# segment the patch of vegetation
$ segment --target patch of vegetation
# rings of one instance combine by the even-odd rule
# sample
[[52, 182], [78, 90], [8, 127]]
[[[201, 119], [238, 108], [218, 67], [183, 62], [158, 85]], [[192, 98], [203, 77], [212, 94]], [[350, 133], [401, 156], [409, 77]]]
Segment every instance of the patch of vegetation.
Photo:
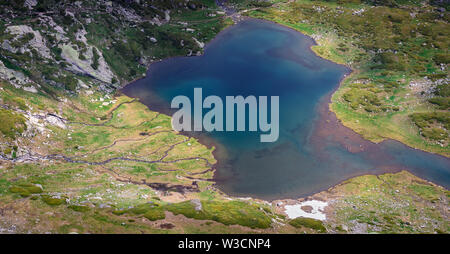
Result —
[[82, 205], [69, 205], [68, 208], [73, 210], [77, 212], [86, 212], [90, 211], [90, 208], [88, 206]]
[[147, 218], [148, 220], [153, 221], [165, 219], [165, 214], [163, 208], [159, 207], [154, 207], [150, 209], [143, 214], [143, 217]]
[[[31, 58], [27, 55], [23, 54], [13, 54], [9, 52], [2, 49], [0, 49], [0, 59], [7, 68], [10, 69], [17, 71], [23, 72], [26, 76], [30, 76], [32, 74], [28, 70], [21, 66], [25, 62], [29, 62]], [[22, 64], [18, 64], [21, 63], [23, 63]]]
[[159, 204], [151, 202], [152, 203], [149, 203], [141, 204], [129, 209], [119, 210], [115, 210], [112, 212], [116, 215], [131, 214], [137, 215], [141, 215], [151, 221], [153, 221], [160, 220], [165, 218], [164, 210], [162, 206]]
[[448, 140], [448, 133], [450, 129], [450, 112], [433, 112], [429, 113], [415, 113], [410, 115], [411, 120], [413, 121], [415, 125], [419, 127], [421, 135], [429, 139], [434, 140]]
[[326, 233], [327, 231], [322, 221], [310, 218], [307, 218], [299, 217], [289, 221], [289, 224], [297, 228], [301, 228], [304, 227], [313, 229], [321, 233]]
[[28, 105], [27, 107], [25, 99], [22, 98], [15, 95], [13, 95], [8, 93], [6, 94], [2, 94], [3, 96], [2, 98], [4, 103], [14, 107], [16, 107], [22, 110], [28, 110]]
[[71, 76], [66, 76], [62, 81], [66, 89], [70, 91], [76, 91], [77, 86], [78, 84], [78, 80]]
[[84, 231], [84, 230], [83, 226], [75, 224], [67, 224], [58, 228], [58, 232], [64, 234], [68, 234], [72, 232], [83, 233]]
[[35, 194], [42, 193], [43, 191], [41, 187], [33, 184], [29, 184], [23, 183], [25, 184], [20, 184], [10, 187], [9, 190], [10, 192], [19, 194], [20, 195], [23, 197], [27, 197], [31, 195], [31, 194]]
[[444, 110], [449, 110], [450, 108], [450, 84], [446, 82], [447, 83], [440, 84], [435, 88], [434, 93], [437, 97], [430, 98], [428, 101], [433, 104], [437, 105], [439, 109]]
[[[271, 7], [245, 12], [248, 16], [274, 21], [315, 37], [319, 45], [312, 46], [312, 50], [320, 56], [351, 67], [355, 71], [345, 79], [338, 90], [333, 94], [331, 108], [343, 123], [368, 139], [378, 142], [386, 138], [395, 139], [414, 147], [448, 155], [448, 146], [442, 146], [435, 142], [429, 142], [429, 137], [438, 138], [443, 132], [436, 129], [419, 133], [411, 131], [411, 122], [406, 116], [412, 113], [433, 110], [407, 84], [414, 80], [424, 80], [426, 76], [434, 82], [439, 83], [448, 76], [448, 53], [450, 33], [448, 22], [448, 15], [432, 4], [422, 1], [350, 1], [299, 0], [295, 1], [277, 1]], [[448, 84], [444, 82], [436, 91], [436, 97], [428, 100], [442, 110], [449, 110], [448, 95], [438, 95], [440, 90], [448, 90]], [[355, 81], [365, 80], [364, 84], [355, 85]], [[247, 1], [243, 1], [246, 7]]]
[[240, 225], [252, 228], [268, 228], [271, 224], [271, 218], [264, 209], [254, 205], [239, 201], [231, 201], [227, 202], [219, 201], [197, 201], [201, 203], [201, 207], [197, 207], [192, 201], [185, 201], [185, 202], [166, 204], [149, 203], [141, 204], [129, 209], [115, 210], [112, 212], [116, 215], [130, 214], [141, 215], [150, 220], [157, 220], [164, 219], [165, 217], [164, 211], [169, 211], [176, 215], [181, 214], [188, 218], [200, 220], [212, 220], [227, 225]]
[[67, 198], [63, 197], [48, 195], [41, 195], [41, 197], [42, 201], [49, 205], [54, 206], [56, 206], [61, 205], [66, 203], [66, 199]]
[[394, 112], [399, 111], [400, 108], [396, 105], [395, 105], [393, 101], [384, 99], [387, 95], [392, 93], [393, 90], [398, 89], [400, 85], [396, 82], [384, 81], [377, 81], [378, 84], [365, 80], [364, 79], [362, 83], [353, 83], [348, 86], [350, 88], [343, 93], [342, 97], [349, 105], [353, 110], [357, 111], [362, 108], [366, 112], [372, 113], [389, 112]]
[[17, 39], [12, 41], [11, 46], [15, 48], [19, 48], [25, 45], [26, 44], [35, 37], [34, 33], [27, 33], [21, 36], [21, 37]]
[[194, 204], [189, 201], [179, 203], [169, 204], [164, 208], [175, 214], [181, 214], [189, 218], [192, 218], [200, 220], [213, 220], [226, 225], [240, 225], [252, 228], [268, 228], [271, 224], [271, 217], [263, 211], [258, 206], [239, 201], [231, 201], [227, 202], [215, 201], [201, 201], [202, 207], [200, 210], [196, 210]]
[[5, 136], [9, 138], [14, 139], [15, 138], [17, 134], [21, 134], [27, 128], [25, 122], [25, 118], [21, 115], [13, 112], [13, 111], [0, 108], [0, 122], [3, 124], [0, 124], [0, 132]]
[[268, 1], [252, 1], [248, 4], [255, 7], [269, 7], [273, 5], [274, 4]]
[[439, 109], [443, 110], [447, 110], [450, 109], [450, 97], [433, 97], [435, 98], [430, 98], [428, 101], [433, 104], [437, 105]]
[[438, 96], [446, 97], [450, 97], [450, 85], [449, 83], [445, 83], [437, 86], [435, 90], [435, 94]]
[[97, 70], [99, 65], [99, 59], [100, 57], [98, 52], [96, 48], [94, 46], [92, 49], [93, 57], [93, 61], [91, 65], [91, 67], [95, 70]]
[[376, 112], [380, 111], [386, 108], [382, 108], [382, 103], [375, 92], [353, 88], [343, 94], [343, 99], [349, 103], [352, 108], [356, 110], [357, 109], [361, 107], [366, 111], [369, 112]]
[[447, 131], [440, 128], [426, 128], [421, 131], [421, 134], [425, 137], [431, 140], [446, 140], [448, 137]]
[[414, 176], [406, 171], [402, 171], [394, 174], [385, 174], [378, 176], [370, 175], [353, 178], [335, 187], [331, 191], [332, 195], [338, 195], [343, 197], [335, 201], [333, 218], [327, 218], [327, 221], [332, 221], [332, 225], [326, 228], [339, 228], [348, 232], [365, 233], [375, 232], [382, 233], [423, 233], [448, 232], [449, 228], [448, 220], [445, 219], [447, 213], [445, 209], [448, 203], [449, 193], [445, 188], [429, 183]]

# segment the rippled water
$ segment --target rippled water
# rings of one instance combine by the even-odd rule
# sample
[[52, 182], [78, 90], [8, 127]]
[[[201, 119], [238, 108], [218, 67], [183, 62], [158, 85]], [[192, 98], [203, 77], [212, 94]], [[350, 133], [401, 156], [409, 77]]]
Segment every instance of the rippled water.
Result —
[[337, 122], [334, 116], [326, 108], [327, 99], [344, 75], [349, 73], [349, 69], [318, 57], [309, 49], [313, 42], [310, 38], [292, 30], [270, 22], [255, 20], [246, 20], [222, 32], [207, 47], [203, 56], [171, 58], [152, 65], [146, 78], [135, 82], [125, 87], [122, 92], [132, 97], [137, 97], [153, 110], [170, 114], [170, 103], [173, 97], [180, 95], [189, 96], [193, 102], [193, 87], [203, 87], [203, 96], [216, 95], [221, 97], [243, 95], [267, 96], [278, 95], [280, 102], [280, 139], [274, 143], [259, 143], [259, 132], [222, 132], [204, 133], [199, 136], [205, 143], [213, 143], [218, 149], [215, 155], [218, 161], [216, 177], [219, 188], [231, 195], [250, 196], [268, 199], [306, 196], [334, 185], [350, 177], [365, 174], [407, 169], [417, 175], [448, 187], [450, 182], [450, 160], [444, 157], [412, 149], [396, 141], [387, 141], [377, 144], [366, 141]]

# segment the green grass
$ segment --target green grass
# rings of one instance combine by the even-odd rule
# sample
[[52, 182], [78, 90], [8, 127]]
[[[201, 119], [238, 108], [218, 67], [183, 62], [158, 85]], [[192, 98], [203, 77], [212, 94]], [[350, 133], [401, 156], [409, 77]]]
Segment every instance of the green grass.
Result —
[[68, 208], [73, 210], [77, 212], [86, 212], [90, 211], [90, 208], [88, 206], [82, 205], [69, 205]]
[[[448, 133], [450, 132], [450, 112], [428, 112], [426, 113], [414, 113], [410, 115], [411, 120], [419, 127], [421, 135], [431, 140], [442, 140], [449, 141], [449, 137]], [[439, 126], [440, 128], [435, 127]]]
[[12, 193], [16, 193], [22, 196], [23, 197], [27, 197], [31, 195], [32, 194], [38, 194], [43, 192], [42, 188], [33, 184], [28, 184], [24, 183], [26, 184], [20, 184], [10, 187], [9, 190]]
[[224, 202], [216, 201], [202, 201], [202, 210], [195, 210], [195, 205], [189, 201], [166, 205], [167, 210], [175, 214], [181, 214], [187, 217], [202, 220], [213, 220], [226, 225], [240, 225], [252, 228], [268, 228], [271, 224], [271, 217], [265, 214], [258, 206], [249, 204], [245, 202], [237, 201]]
[[435, 98], [430, 98], [428, 101], [433, 104], [437, 105], [439, 109], [443, 110], [447, 110], [450, 109], [450, 97], [433, 97]]
[[115, 210], [114, 209], [113, 214], [118, 215], [131, 214], [140, 215], [150, 220], [159, 220], [165, 218], [164, 211], [168, 211], [176, 215], [180, 214], [188, 218], [199, 220], [212, 220], [227, 225], [239, 225], [254, 228], [269, 228], [271, 225], [271, 216], [267, 213], [271, 214], [270, 210], [251, 204], [239, 201], [231, 201], [227, 202], [223, 201], [217, 201], [205, 200], [201, 202], [201, 209], [197, 211], [195, 205], [192, 201], [188, 201], [177, 203], [164, 204], [150, 203], [141, 204], [129, 209]]
[[17, 134], [21, 134], [24, 130], [26, 130], [25, 118], [21, 115], [13, 112], [13, 111], [0, 108], [0, 122], [3, 124], [0, 124], [0, 131], [5, 137], [13, 139], [15, 138]]
[[335, 201], [334, 210], [334, 214], [330, 217], [328, 221], [332, 221], [331, 225], [327, 225], [327, 229], [333, 228], [339, 231], [337, 227], [349, 232], [355, 232], [402, 233], [433, 233], [439, 231], [444, 232], [448, 232], [449, 228], [448, 222], [445, 218], [446, 214], [445, 208], [448, 201], [448, 190], [420, 179], [405, 171], [393, 174], [385, 174], [378, 176], [369, 175], [353, 178], [333, 188], [331, 192], [343, 197]]
[[438, 200], [440, 196], [439, 190], [438, 192], [434, 186], [433, 186], [422, 184], [414, 184], [409, 186], [408, 187], [408, 188], [419, 196], [425, 199], [433, 202]]
[[61, 205], [66, 203], [66, 198], [64, 197], [57, 197], [50, 195], [41, 195], [41, 197], [42, 201], [49, 205], [54, 206], [56, 206]]
[[304, 227], [308, 228], [313, 229], [321, 233], [323, 233], [327, 232], [326, 228], [325, 227], [322, 222], [322, 221], [310, 218], [306, 218], [300, 217], [298, 218], [296, 218], [289, 221], [289, 224], [293, 226], [293, 227], [300, 228]]
[[27, 110], [29, 109], [27, 105], [26, 106], [26, 101], [24, 98], [18, 97], [14, 94], [5, 93], [3, 94], [2, 95], [3, 103], [9, 105], [13, 107], [16, 107], [22, 110]]
[[113, 214], [118, 215], [128, 214], [141, 215], [151, 221], [153, 221], [160, 220], [165, 218], [164, 210], [161, 206], [160, 204], [154, 203], [144, 203], [146, 204], [141, 204], [129, 209], [121, 210], [115, 210], [114, 209]]

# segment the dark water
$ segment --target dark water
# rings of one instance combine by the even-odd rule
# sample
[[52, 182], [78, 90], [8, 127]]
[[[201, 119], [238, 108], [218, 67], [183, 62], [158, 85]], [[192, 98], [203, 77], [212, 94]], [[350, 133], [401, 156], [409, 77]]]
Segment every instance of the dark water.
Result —
[[184, 57], [172, 58], [152, 65], [146, 78], [124, 87], [123, 92], [132, 97], [137, 97], [153, 110], [170, 114], [170, 102], [174, 96], [183, 95], [190, 97], [193, 104], [193, 87], [203, 87], [203, 97], [210, 95], [224, 96], [251, 95], [279, 96], [280, 104], [280, 139], [274, 143], [259, 143], [259, 132], [217, 132], [200, 134], [200, 138], [207, 143], [212, 142], [218, 149], [215, 155], [218, 161], [216, 177], [219, 188], [231, 195], [250, 196], [268, 199], [306, 196], [334, 185], [350, 177], [365, 174], [407, 169], [419, 176], [448, 187], [450, 182], [450, 160], [444, 157], [423, 152], [409, 148], [399, 142], [391, 141], [375, 144], [366, 141], [336, 122], [335, 118], [326, 109], [326, 99], [349, 70], [345, 67], [317, 57], [309, 48], [314, 42], [309, 38], [292, 30], [269, 22], [254, 20], [247, 20], [222, 32], [215, 40], [208, 45], [204, 55], [199, 57]]

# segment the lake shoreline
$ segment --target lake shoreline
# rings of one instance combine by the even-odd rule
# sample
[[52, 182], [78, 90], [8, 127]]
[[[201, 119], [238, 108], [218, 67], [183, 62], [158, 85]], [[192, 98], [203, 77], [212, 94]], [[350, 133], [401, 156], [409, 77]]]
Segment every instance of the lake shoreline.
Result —
[[[348, 65], [339, 64], [345, 66], [348, 70], [348, 72], [344, 74], [334, 88], [328, 94], [323, 97], [326, 99], [321, 99], [316, 106], [316, 111], [322, 109], [327, 109], [328, 117], [323, 119], [324, 116], [317, 112], [319, 116], [314, 121], [318, 122], [323, 121], [334, 121], [338, 123], [342, 129], [344, 128], [351, 132], [353, 136], [371, 143], [376, 143], [369, 140], [364, 139], [360, 134], [345, 126], [337, 117], [335, 113], [331, 109], [331, 99], [334, 94], [341, 86], [345, 79], [355, 72]], [[220, 143], [219, 143], [212, 138], [205, 135], [194, 135], [180, 131], [180, 134], [198, 139], [199, 142], [209, 148], [214, 148], [212, 153], [217, 162], [212, 167], [214, 174], [212, 179], [214, 182], [214, 187], [223, 193], [227, 193], [220, 188], [217, 184], [226, 179], [228, 179], [219, 174], [217, 167], [222, 166], [220, 158], [219, 153], [226, 153], [226, 149], [221, 147]], [[331, 60], [319, 56], [311, 47], [318, 44], [313, 38], [297, 30], [285, 25], [272, 21], [247, 17], [245, 19], [251, 19], [260, 22], [267, 22], [275, 24], [300, 33], [307, 38], [309, 43], [307, 46], [314, 54], [324, 60], [337, 64]], [[296, 196], [295, 198], [306, 198], [317, 193], [321, 192], [338, 185], [347, 180], [358, 176], [367, 175], [372, 175], [374, 174], [367, 174], [364, 173], [352, 175], [343, 180], [328, 187], [313, 191], [309, 194]], [[225, 31], [234, 26], [229, 26], [223, 30], [209, 42], [205, 45], [204, 50], [205, 51], [219, 41], [222, 37], [226, 35]], [[175, 56], [173, 57], [169, 57], [156, 62], [151, 63], [148, 68], [147, 73], [150, 71], [152, 64], [172, 59], [189, 58], [192, 56]], [[375, 175], [397, 172], [402, 169], [397, 170], [382, 170], [379, 172], [375, 173]], [[225, 195], [244, 198], [249, 197], [249, 195], [241, 195], [234, 193], [227, 194]], [[276, 198], [272, 199], [264, 199], [257, 197], [250, 197], [253, 199], [264, 200], [268, 201], [281, 200]], [[135, 80], [120, 88], [119, 92], [126, 87], [137, 81]], [[169, 112], [161, 112], [160, 113], [166, 114]], [[330, 114], [334, 114], [334, 119]], [[203, 54], [197, 57], [205, 56]], [[146, 77], [143, 77], [138, 80]]]
[[[339, 63], [321, 56], [318, 54], [311, 48], [311, 51], [321, 58], [328, 61], [332, 62], [336, 64], [343, 65], [350, 69], [352, 71], [340, 81], [338, 87], [334, 91], [330, 99], [329, 109], [336, 114], [336, 115], [341, 121], [344, 126], [342, 119], [337, 115], [335, 110], [333, 109], [333, 105], [334, 105], [332, 100], [334, 95], [339, 89], [342, 85], [346, 78], [348, 78], [352, 75], [359, 72], [357, 69], [353, 70], [350, 66], [344, 63]], [[406, 143], [401, 139], [394, 138], [390, 137], [386, 137], [382, 136], [384, 137], [380, 137], [380, 140], [373, 140], [367, 139], [374, 143], [380, 143], [384, 141], [390, 140], [394, 140], [400, 142], [405, 145], [413, 149], [419, 150], [425, 152], [450, 158], [450, 154], [446, 153], [439, 152], [433, 151], [428, 151], [423, 148], [410, 145]], [[268, 21], [285, 27], [291, 29], [304, 35], [309, 38], [311, 38], [315, 43], [311, 46], [319, 45], [315, 39], [299, 30], [296, 29], [285, 24], [280, 23], [270, 20], [266, 20]], [[347, 122], [345, 126], [351, 129], [355, 132], [362, 136], [364, 135], [358, 133], [352, 126], [353, 125]]]
[[[132, 85], [138, 81], [146, 78], [151, 70], [152, 66], [163, 61], [169, 61], [186, 58], [197, 57], [203, 57], [205, 51], [226, 36], [226, 31], [238, 24], [246, 20], [251, 20], [263, 23], [269, 23], [283, 27], [287, 29], [301, 34], [308, 39], [306, 47], [318, 57], [328, 62], [344, 66], [348, 69], [347, 73], [343, 75], [331, 92], [332, 95], [339, 88], [341, 84], [353, 71], [349, 66], [333, 62], [334, 61], [321, 57], [312, 50], [312, 47], [319, 44], [311, 37], [297, 30], [285, 25], [273, 21], [245, 16], [242, 16], [241, 20], [233, 25], [228, 26], [221, 31], [211, 40], [205, 44], [201, 55], [183, 56], [173, 56], [164, 58], [149, 64], [147, 68], [146, 75], [136, 79], [120, 87], [118, 91], [122, 92], [127, 87]], [[227, 153], [226, 149], [217, 141], [212, 138], [202, 134], [196, 135], [192, 133], [182, 132], [179, 134], [189, 137], [197, 139], [200, 143], [204, 145], [209, 149], [213, 148], [213, 155], [217, 162], [211, 166], [215, 176], [212, 179], [216, 188], [225, 193], [224, 191], [217, 187], [217, 183], [224, 181], [230, 177], [221, 175], [217, 168], [221, 166], [226, 166], [221, 164], [221, 160], [217, 159], [219, 153]], [[162, 114], [170, 115], [170, 111], [160, 110], [156, 111]], [[243, 198], [247, 198], [249, 196], [240, 195], [233, 193], [232, 196]], [[331, 99], [331, 96], [327, 96]]]

